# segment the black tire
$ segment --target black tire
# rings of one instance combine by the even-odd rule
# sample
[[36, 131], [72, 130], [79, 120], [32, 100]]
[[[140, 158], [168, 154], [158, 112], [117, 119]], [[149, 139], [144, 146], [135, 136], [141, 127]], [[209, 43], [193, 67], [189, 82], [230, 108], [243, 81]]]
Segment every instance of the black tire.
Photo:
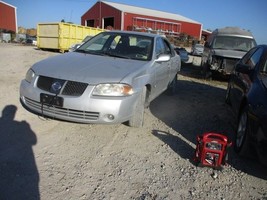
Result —
[[143, 126], [144, 118], [145, 105], [146, 99], [147, 89], [148, 88], [144, 87], [136, 103], [135, 107], [133, 111], [133, 114], [131, 118], [128, 122], [128, 124], [130, 127], [134, 127], [138, 128]]
[[249, 132], [248, 123], [248, 116], [247, 109], [246, 107], [241, 110], [238, 121], [238, 125], [235, 136], [234, 143], [234, 150], [239, 154], [242, 156], [247, 156], [251, 153], [249, 151], [248, 130]]
[[178, 75], [176, 74], [172, 81], [169, 83], [167, 90], [170, 95], [175, 95], [177, 92], [178, 79]]

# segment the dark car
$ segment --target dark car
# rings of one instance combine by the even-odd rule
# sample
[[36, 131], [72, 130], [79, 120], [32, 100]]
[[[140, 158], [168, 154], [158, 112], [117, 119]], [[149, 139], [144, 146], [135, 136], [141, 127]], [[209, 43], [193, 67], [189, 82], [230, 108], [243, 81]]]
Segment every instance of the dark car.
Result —
[[187, 52], [185, 48], [179, 47], [181, 48], [177, 47], [176, 46], [175, 50], [178, 55], [180, 55], [181, 61], [185, 63], [186, 62], [188, 62], [189, 58], [188, 52]]
[[236, 64], [233, 72], [230, 76], [226, 96], [226, 102], [230, 104], [238, 117], [238, 124], [235, 136], [234, 148], [236, 152], [243, 156], [250, 155], [255, 152], [262, 163], [267, 165], [267, 45], [260, 45], [253, 48], [243, 56], [243, 58]]
[[25, 42], [25, 44], [30, 45], [35, 45], [36, 46], [37, 45], [37, 41], [36, 37], [28, 37]]

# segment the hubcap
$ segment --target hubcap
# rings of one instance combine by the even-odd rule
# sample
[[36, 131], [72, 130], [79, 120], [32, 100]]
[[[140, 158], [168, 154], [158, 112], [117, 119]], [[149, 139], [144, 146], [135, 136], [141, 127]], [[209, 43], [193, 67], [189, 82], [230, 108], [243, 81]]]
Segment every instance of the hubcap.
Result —
[[246, 132], [247, 120], [247, 116], [245, 112], [243, 112], [240, 118], [237, 131], [236, 141], [236, 145], [239, 149], [243, 143]]

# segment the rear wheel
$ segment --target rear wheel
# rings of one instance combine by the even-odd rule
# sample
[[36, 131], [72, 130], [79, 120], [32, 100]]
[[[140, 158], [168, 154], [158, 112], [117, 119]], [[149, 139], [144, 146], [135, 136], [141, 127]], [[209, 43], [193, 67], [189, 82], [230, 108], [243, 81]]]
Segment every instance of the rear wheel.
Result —
[[247, 108], [245, 107], [241, 112], [239, 117], [237, 131], [236, 131], [234, 148], [237, 153], [243, 156], [246, 156], [248, 153], [249, 155], [249, 149], [248, 144], [249, 146], [248, 137], [248, 119]]
[[130, 127], [134, 127], [138, 128], [143, 126], [144, 117], [145, 105], [147, 91], [146, 87], [144, 87], [139, 97], [133, 110], [133, 114], [131, 119], [130, 119], [128, 123]]

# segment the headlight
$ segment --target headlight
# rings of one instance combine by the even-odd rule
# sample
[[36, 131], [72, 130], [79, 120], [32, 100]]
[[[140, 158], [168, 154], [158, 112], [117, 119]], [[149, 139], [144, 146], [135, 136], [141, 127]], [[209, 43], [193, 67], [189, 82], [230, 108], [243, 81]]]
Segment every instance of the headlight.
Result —
[[106, 84], [100, 84], [95, 87], [93, 91], [93, 95], [98, 96], [128, 96], [134, 93], [131, 86], [127, 84], [118, 84], [108, 83]]
[[31, 82], [35, 75], [34, 71], [31, 69], [29, 69], [26, 74], [25, 80], [30, 83], [31, 83]]

